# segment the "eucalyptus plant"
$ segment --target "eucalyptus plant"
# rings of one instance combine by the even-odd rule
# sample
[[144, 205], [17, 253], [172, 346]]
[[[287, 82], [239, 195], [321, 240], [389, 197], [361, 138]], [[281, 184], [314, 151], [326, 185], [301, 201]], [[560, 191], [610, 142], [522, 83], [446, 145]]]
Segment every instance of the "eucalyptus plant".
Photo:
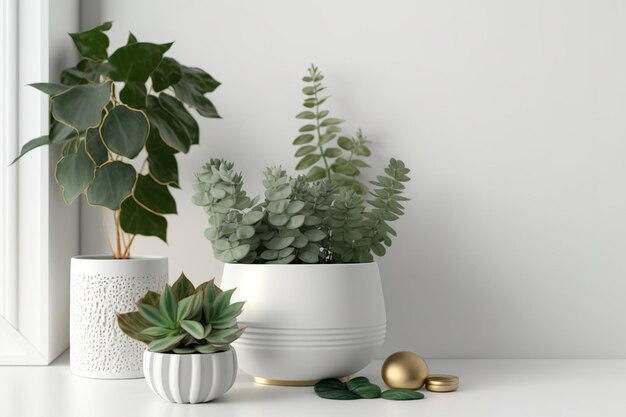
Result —
[[39, 83], [30, 85], [50, 96], [50, 134], [32, 140], [25, 145], [14, 162], [33, 149], [45, 145], [62, 146], [62, 151], [55, 170], [55, 177], [61, 188], [64, 200], [70, 205], [81, 194], [85, 194], [88, 204], [112, 211], [115, 228], [115, 243], [113, 244], [105, 228], [110, 248], [116, 258], [129, 258], [131, 245], [136, 235], [155, 236], [166, 242], [167, 221], [164, 215], [177, 213], [176, 203], [168, 188], [179, 188], [178, 168], [176, 158], [177, 153], [187, 153], [191, 147], [199, 143], [199, 127], [187, 107], [208, 118], [219, 118], [218, 111], [206, 96], [221, 84], [202, 69], [186, 66], [165, 55], [173, 43], [158, 44], [139, 41], [131, 32], [126, 43], [109, 55], [109, 39], [105, 32], [112, 28], [112, 22], [108, 22], [87, 31], [70, 35], [81, 57], [77, 65], [62, 71], [59, 83]]
[[[371, 190], [357, 178], [361, 168], [368, 165], [357, 157], [371, 155], [364, 136], [359, 130], [354, 138], [338, 137], [340, 119], [328, 118], [328, 111], [319, 108], [328, 97], [319, 98], [318, 93], [324, 89], [319, 82], [323, 77], [313, 65], [304, 81], [313, 84], [304, 87], [305, 107], [315, 109], [297, 115], [314, 121], [300, 129], [301, 135], [294, 141], [298, 144], [316, 141], [316, 145], [303, 145], [295, 155], [301, 158], [295, 169], [310, 169], [306, 175], [291, 177], [280, 166], [265, 169], [263, 183], [265, 188], [264, 201], [249, 197], [243, 187], [243, 176], [235, 171], [233, 163], [220, 159], [211, 159], [197, 177], [194, 186], [193, 203], [203, 207], [208, 216], [209, 227], [205, 231], [205, 237], [212, 242], [214, 257], [224, 262], [257, 263], [327, 263], [372, 262], [374, 255], [383, 256], [397, 234], [389, 224], [404, 214], [403, 201], [408, 200], [403, 194], [409, 171], [401, 160], [391, 159], [383, 174], [369, 183], [375, 187]], [[323, 147], [335, 140], [341, 148]]]
[[126, 313], [117, 313], [117, 322], [121, 330], [130, 337], [147, 345], [147, 349], [153, 352], [169, 352], [182, 354], [193, 353], [210, 353], [227, 350], [230, 344], [240, 337], [245, 329], [238, 326], [236, 317], [240, 315], [245, 302], [230, 303], [234, 288], [223, 292], [211, 279], [195, 288], [183, 273], [172, 286], [167, 285], [161, 294], [149, 290], [136, 304], [139, 310]]

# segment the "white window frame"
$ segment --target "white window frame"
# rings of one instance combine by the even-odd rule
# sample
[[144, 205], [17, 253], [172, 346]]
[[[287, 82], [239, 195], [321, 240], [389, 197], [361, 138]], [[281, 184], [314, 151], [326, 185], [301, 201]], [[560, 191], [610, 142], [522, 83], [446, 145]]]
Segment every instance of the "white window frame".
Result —
[[0, 70], [2, 147], [0, 185], [2, 210], [0, 242], [0, 365], [46, 365], [67, 349], [69, 342], [68, 318], [69, 314], [69, 262], [72, 255], [78, 254], [78, 207], [66, 207], [62, 202], [53, 174], [59, 150], [42, 147], [30, 153], [13, 166], [6, 168], [19, 149], [30, 139], [48, 134], [48, 98], [26, 84], [36, 82], [56, 81], [59, 69], [75, 59], [58, 59], [70, 46], [66, 32], [78, 30], [79, 20], [79, 0], [55, 0], [51, 9], [48, 0], [1, 0], [3, 23], [0, 28], [2, 63]]

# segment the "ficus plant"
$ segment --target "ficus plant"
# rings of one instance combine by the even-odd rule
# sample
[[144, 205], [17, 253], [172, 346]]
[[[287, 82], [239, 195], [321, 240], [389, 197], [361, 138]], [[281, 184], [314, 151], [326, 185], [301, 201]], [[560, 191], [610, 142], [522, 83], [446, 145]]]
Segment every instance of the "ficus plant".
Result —
[[182, 274], [172, 286], [167, 285], [161, 294], [149, 290], [137, 303], [137, 311], [117, 313], [117, 322], [121, 330], [130, 337], [147, 345], [148, 350], [154, 352], [166, 352], [182, 354], [195, 353], [210, 353], [228, 350], [230, 344], [240, 337], [245, 329], [237, 325], [237, 318], [241, 313], [245, 302], [230, 303], [234, 289], [223, 291], [211, 280], [201, 284], [197, 288]]
[[[296, 157], [301, 157], [295, 169], [310, 169], [306, 175], [291, 177], [280, 167], [265, 169], [263, 183], [265, 190], [264, 201], [249, 197], [243, 187], [243, 176], [234, 170], [234, 164], [220, 159], [211, 159], [197, 177], [194, 186], [193, 203], [203, 207], [208, 216], [209, 227], [204, 231], [206, 238], [211, 241], [214, 255], [219, 261], [246, 263], [331, 263], [372, 262], [374, 255], [383, 256], [397, 232], [388, 224], [404, 214], [403, 201], [408, 200], [403, 194], [409, 171], [403, 162], [392, 158], [382, 174], [369, 183], [375, 187], [370, 189], [358, 179], [360, 168], [368, 166], [361, 158], [370, 154], [366, 139], [359, 130], [354, 138], [338, 137], [340, 119], [328, 118], [328, 110], [319, 110], [326, 98], [319, 98], [322, 76], [314, 65], [303, 80], [309, 84], [302, 90], [306, 96], [304, 106], [313, 109], [300, 113], [297, 117], [314, 120], [302, 128], [294, 144], [312, 143], [316, 145], [303, 145], [296, 153]], [[341, 149], [331, 146], [334, 140]]]
[[164, 216], [178, 212], [169, 187], [179, 188], [177, 154], [186, 152], [199, 142], [199, 126], [188, 109], [192, 108], [203, 117], [219, 118], [218, 111], [206, 96], [221, 84], [202, 69], [186, 66], [165, 55], [173, 43], [158, 44], [139, 41], [131, 32], [126, 44], [109, 54], [109, 39], [105, 33], [113, 26], [108, 22], [84, 32], [69, 34], [82, 57], [77, 65], [62, 71], [59, 83], [34, 83], [33, 87], [49, 95], [50, 121], [49, 134], [32, 140], [24, 145], [14, 162], [33, 149], [44, 145], [61, 146], [62, 151], [55, 169], [55, 177], [61, 189], [64, 200], [70, 204], [83, 193], [88, 204], [112, 211], [114, 239], [110, 238], [105, 224], [105, 233], [114, 258], [128, 258], [135, 235], [155, 236], [166, 242], [167, 221]]

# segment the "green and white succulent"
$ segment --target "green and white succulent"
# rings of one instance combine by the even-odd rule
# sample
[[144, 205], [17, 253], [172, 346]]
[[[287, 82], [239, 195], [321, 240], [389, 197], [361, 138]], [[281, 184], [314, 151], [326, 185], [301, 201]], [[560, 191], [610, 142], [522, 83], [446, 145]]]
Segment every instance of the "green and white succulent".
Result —
[[192, 353], [209, 353], [227, 350], [230, 344], [242, 335], [244, 328], [238, 326], [236, 317], [241, 314], [244, 302], [230, 303], [234, 289], [223, 291], [211, 280], [196, 287], [182, 274], [170, 288], [169, 284], [161, 294], [149, 290], [137, 303], [138, 311], [117, 314], [117, 322], [122, 331], [130, 337], [147, 345], [148, 350], [153, 352]]
[[[337, 137], [341, 130], [338, 126], [343, 120], [329, 117], [329, 112], [319, 108], [328, 99], [317, 96], [324, 89], [319, 82], [324, 78], [316, 67], [312, 66], [303, 81], [311, 84], [304, 88], [306, 110], [296, 117], [311, 120], [302, 129], [293, 144], [302, 145], [295, 154], [300, 160], [295, 169], [309, 169], [308, 174], [292, 178], [280, 167], [267, 168], [264, 173], [265, 200], [260, 203], [258, 198], [251, 199], [243, 189], [242, 175], [235, 171], [233, 163], [218, 159], [211, 159], [197, 177], [194, 187], [193, 203], [203, 207], [209, 218], [209, 226], [205, 232], [206, 238], [211, 241], [215, 258], [224, 262], [255, 263], [331, 263], [372, 262], [374, 255], [383, 256], [397, 232], [388, 224], [404, 214], [402, 201], [408, 200], [403, 194], [409, 171], [401, 160], [391, 159], [383, 175], [370, 183], [376, 187], [370, 191], [358, 178], [361, 168], [369, 167], [360, 157], [371, 155], [367, 140], [359, 129], [354, 138]], [[339, 148], [331, 146], [336, 139]]]

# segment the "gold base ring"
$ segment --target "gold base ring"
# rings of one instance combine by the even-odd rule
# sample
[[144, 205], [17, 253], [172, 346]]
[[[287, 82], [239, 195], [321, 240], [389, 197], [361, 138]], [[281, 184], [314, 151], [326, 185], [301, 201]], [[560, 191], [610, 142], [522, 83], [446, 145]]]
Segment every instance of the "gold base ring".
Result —
[[[280, 380], [263, 378], [254, 376], [253, 378], [255, 383], [264, 385], [281, 386], [291, 386], [295, 387], [312, 386], [316, 384], [320, 380]], [[338, 378], [344, 382], [349, 378], [347, 377]]]

